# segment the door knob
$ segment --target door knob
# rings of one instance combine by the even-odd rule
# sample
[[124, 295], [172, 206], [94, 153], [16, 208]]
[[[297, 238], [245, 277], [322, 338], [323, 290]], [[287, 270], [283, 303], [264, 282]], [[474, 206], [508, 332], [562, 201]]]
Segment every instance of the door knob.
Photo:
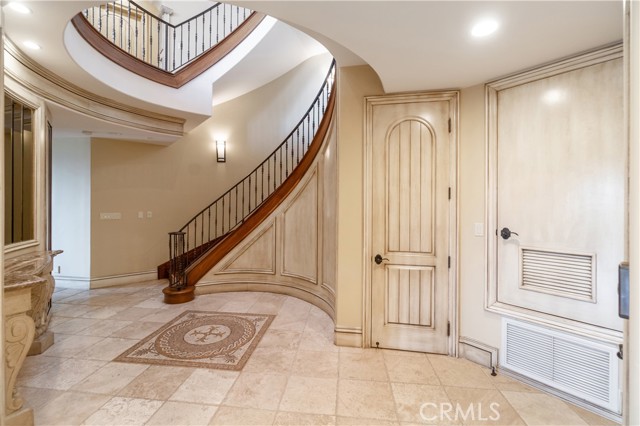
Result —
[[500, 231], [500, 235], [503, 239], [507, 240], [508, 239], [513, 235], [519, 236], [519, 234], [510, 230], [508, 230], [510, 229], [505, 227]]
[[374, 258], [375, 263], [379, 265], [384, 261], [388, 261], [390, 259], [384, 258], [379, 254], [377, 254]]

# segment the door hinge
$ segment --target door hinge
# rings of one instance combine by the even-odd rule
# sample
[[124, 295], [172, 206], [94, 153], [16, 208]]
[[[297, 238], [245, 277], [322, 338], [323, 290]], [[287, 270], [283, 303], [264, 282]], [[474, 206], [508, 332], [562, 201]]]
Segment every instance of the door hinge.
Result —
[[450, 322], [448, 320], [447, 325], [447, 335], [449, 338], [450, 334], [451, 328], [450, 326]]
[[451, 133], [452, 129], [452, 122], [450, 117], [448, 120], [448, 132]]
[[449, 187], [448, 190], [448, 199], [451, 200], [451, 187]]
[[448, 256], [448, 267], [450, 270], [451, 266], [451, 258], [452, 257]]

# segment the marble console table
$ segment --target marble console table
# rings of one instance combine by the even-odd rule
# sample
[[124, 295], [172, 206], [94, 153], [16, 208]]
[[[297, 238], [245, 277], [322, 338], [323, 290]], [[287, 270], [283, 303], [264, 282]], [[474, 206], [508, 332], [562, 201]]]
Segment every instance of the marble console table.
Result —
[[30, 253], [13, 258], [5, 260], [5, 289], [8, 282], [18, 283], [27, 277], [37, 277], [44, 280], [44, 285], [31, 286], [31, 307], [27, 314], [33, 319], [35, 326], [35, 337], [27, 355], [34, 355], [42, 353], [53, 344], [53, 333], [47, 331], [51, 316], [50, 308], [51, 298], [56, 284], [51, 274], [54, 257], [63, 252], [59, 250], [55, 251], [49, 251]]
[[15, 386], [17, 377], [34, 339], [36, 326], [31, 315], [33, 294], [40, 293], [47, 284], [46, 278], [33, 275], [5, 274], [3, 306], [4, 314], [5, 340], [4, 344], [5, 358], [5, 416], [1, 423], [5, 425], [33, 425], [33, 409], [23, 407], [23, 400], [19, 395]]

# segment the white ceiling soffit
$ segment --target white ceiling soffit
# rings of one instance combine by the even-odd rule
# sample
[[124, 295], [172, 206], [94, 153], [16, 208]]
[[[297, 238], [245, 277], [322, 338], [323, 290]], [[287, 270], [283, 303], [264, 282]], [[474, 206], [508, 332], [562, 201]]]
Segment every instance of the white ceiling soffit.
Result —
[[[309, 1], [240, 1], [232, 3], [264, 12], [306, 31], [321, 41], [328, 40], [325, 45], [336, 57], [340, 66], [359, 65], [359, 57], [378, 73], [386, 92], [396, 92], [468, 87], [533, 66], [621, 40], [623, 29], [623, 10], [621, 0], [597, 1]], [[470, 35], [471, 25], [483, 18], [493, 18], [499, 22], [499, 30], [486, 38], [476, 39]]]

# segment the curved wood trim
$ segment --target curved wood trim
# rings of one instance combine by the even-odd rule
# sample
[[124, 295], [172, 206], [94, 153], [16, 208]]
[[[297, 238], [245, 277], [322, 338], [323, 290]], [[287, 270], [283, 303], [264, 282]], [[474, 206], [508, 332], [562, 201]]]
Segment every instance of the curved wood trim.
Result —
[[334, 114], [336, 93], [334, 80], [333, 86], [326, 110], [316, 134], [307, 152], [298, 165], [289, 176], [263, 203], [257, 210], [253, 213], [237, 228], [218, 244], [211, 249], [187, 269], [187, 285], [194, 285], [230, 251], [262, 223], [280, 204], [292, 191], [302, 179], [313, 163], [328, 132]]
[[185, 119], [138, 108], [115, 100], [92, 93], [51, 72], [20, 51], [9, 39], [4, 39], [4, 67], [5, 77], [9, 78], [30, 91], [47, 100], [84, 115], [115, 124], [145, 131], [150, 131], [177, 139], [183, 135]]
[[179, 88], [195, 78], [214, 65], [239, 45], [262, 21], [267, 16], [263, 13], [253, 12], [238, 28], [216, 45], [174, 73], [161, 70], [131, 55], [107, 40], [102, 34], [86, 20], [82, 13], [78, 13], [71, 21], [78, 32], [87, 43], [108, 59], [132, 72], [152, 81], [174, 88]]

